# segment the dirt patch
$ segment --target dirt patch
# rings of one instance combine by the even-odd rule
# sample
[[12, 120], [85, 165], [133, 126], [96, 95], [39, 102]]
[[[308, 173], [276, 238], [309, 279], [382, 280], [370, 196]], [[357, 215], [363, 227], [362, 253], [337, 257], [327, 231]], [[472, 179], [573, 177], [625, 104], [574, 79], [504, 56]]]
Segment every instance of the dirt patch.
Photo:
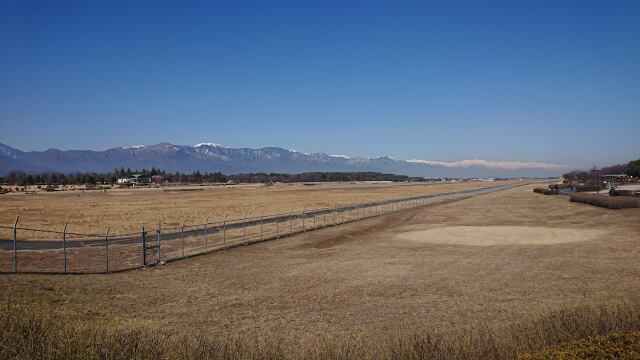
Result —
[[405, 232], [396, 236], [400, 239], [438, 244], [475, 246], [520, 245], [549, 245], [593, 240], [603, 235], [605, 231], [593, 229], [576, 229], [523, 226], [450, 226], [431, 229]]

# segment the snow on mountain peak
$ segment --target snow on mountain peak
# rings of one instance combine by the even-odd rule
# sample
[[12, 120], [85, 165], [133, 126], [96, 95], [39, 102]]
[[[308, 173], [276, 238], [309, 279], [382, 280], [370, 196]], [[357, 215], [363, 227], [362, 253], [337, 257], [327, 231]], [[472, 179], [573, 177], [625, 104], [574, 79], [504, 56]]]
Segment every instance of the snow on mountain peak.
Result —
[[509, 170], [532, 169], [559, 169], [567, 167], [567, 165], [557, 164], [552, 163], [532, 162], [502, 161], [494, 161], [479, 159], [465, 160], [449, 162], [441, 161], [435, 161], [415, 159], [406, 160], [407, 163], [441, 166], [451, 168], [459, 168], [480, 167], [492, 169], [505, 169]]
[[207, 142], [203, 143], [199, 143], [193, 146], [195, 148], [206, 146], [211, 147], [222, 147], [222, 145], [216, 143], [210, 142]]
[[13, 158], [17, 158], [16, 153], [15, 155], [15, 150], [6, 145], [0, 144], [0, 153], [4, 154], [6, 156]]

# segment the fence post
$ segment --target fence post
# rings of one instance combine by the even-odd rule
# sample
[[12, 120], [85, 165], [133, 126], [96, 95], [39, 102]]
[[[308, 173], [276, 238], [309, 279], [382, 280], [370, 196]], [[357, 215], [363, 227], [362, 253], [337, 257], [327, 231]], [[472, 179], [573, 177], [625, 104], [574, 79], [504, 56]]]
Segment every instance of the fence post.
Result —
[[225, 214], [223, 222], [223, 245], [226, 249], [226, 222], [228, 214], [226, 211]]
[[157, 250], [157, 264], [160, 264], [161, 260], [161, 241], [160, 236], [161, 228], [161, 224], [159, 221], [157, 224], [156, 234]]
[[109, 226], [106, 231], [105, 236], [105, 273], [109, 273], [109, 248], [108, 237], [110, 229], [110, 226]]
[[327, 228], [326, 227], [326, 212], [328, 211], [324, 210], [323, 211], [323, 227]]
[[276, 230], [276, 239], [279, 239], [278, 226], [278, 224], [279, 217], [278, 210], [280, 209], [276, 208], [275, 220]]
[[265, 211], [264, 207], [263, 209], [260, 216], [260, 240], [263, 241], [263, 216]]
[[341, 224], [344, 224], [344, 204], [341, 208]]
[[336, 219], [337, 203], [334, 206], [333, 210], [332, 208], [334, 223], [333, 225], [335, 226], [337, 223]]
[[305, 232], [305, 209], [303, 206], [302, 215], [302, 231]]
[[316, 218], [318, 213], [318, 209], [316, 206], [313, 220], [313, 224], [314, 224], [313, 226], [315, 230], [316, 228]]
[[14, 224], [13, 231], [13, 272], [16, 273], [18, 272], [17, 259], [17, 225], [19, 221], [20, 216], [17, 216]]
[[243, 214], [243, 242], [245, 246], [247, 245], [246, 240], [246, 210]]
[[204, 227], [204, 231], [205, 249], [205, 253], [208, 252], [208, 245], [207, 232], [207, 228], [209, 216], [207, 215], [205, 219]]
[[293, 224], [292, 209], [290, 209], [290, 215], [289, 213], [290, 223], [290, 235], [294, 234], [293, 233]]
[[64, 270], [65, 275], [67, 272], [67, 255], [66, 236], [66, 231], [68, 223], [66, 221], [64, 226], [63, 233], [63, 250]]
[[146, 232], [145, 230], [146, 224], [142, 224], [142, 232], [141, 234], [142, 244], [143, 266], [144, 267], [145, 267], [147, 263], [146, 258]]
[[186, 218], [185, 218], [182, 223], [181, 230], [181, 234], [182, 252], [182, 258], [185, 258], [185, 247], [184, 232], [186, 220]]

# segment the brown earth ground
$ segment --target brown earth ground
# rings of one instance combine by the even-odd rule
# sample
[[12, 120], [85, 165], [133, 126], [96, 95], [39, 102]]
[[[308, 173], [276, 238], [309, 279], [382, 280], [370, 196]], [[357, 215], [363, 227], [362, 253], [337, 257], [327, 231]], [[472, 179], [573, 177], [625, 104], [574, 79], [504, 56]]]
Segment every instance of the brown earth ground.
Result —
[[569, 202], [566, 197], [537, 195], [531, 191], [532, 185], [446, 204], [411, 209], [381, 217], [185, 260], [158, 267], [111, 275], [46, 276], [40, 275], [0, 275], [0, 300], [16, 303], [39, 304], [46, 309], [119, 329], [146, 327], [169, 331], [195, 330], [219, 335], [244, 334], [260, 337], [280, 336], [291, 339], [304, 339], [315, 336], [367, 335], [413, 331], [437, 331], [485, 324], [491, 326], [526, 320], [552, 310], [583, 305], [617, 303], [640, 298], [640, 209], [610, 210]]
[[[115, 189], [104, 191], [81, 191], [39, 192], [33, 194], [15, 193], [0, 195], [0, 225], [12, 226], [19, 214], [21, 218], [20, 225], [24, 227], [62, 231], [65, 221], [69, 222], [68, 231], [87, 234], [101, 234], [111, 225], [111, 234], [120, 234], [140, 231], [141, 224], [161, 222], [166, 227], [179, 226], [185, 218], [188, 224], [202, 224], [208, 215], [210, 222], [222, 221], [225, 215], [230, 219], [242, 218], [245, 211], [248, 217], [258, 216], [264, 211], [265, 216], [312, 209], [380, 200], [431, 194], [520, 182], [516, 181], [499, 181], [494, 182], [438, 183], [316, 183], [312, 186], [297, 183], [266, 186], [255, 184], [224, 186], [196, 186], [136, 189]], [[194, 191], [175, 191], [179, 189], [198, 190]]]

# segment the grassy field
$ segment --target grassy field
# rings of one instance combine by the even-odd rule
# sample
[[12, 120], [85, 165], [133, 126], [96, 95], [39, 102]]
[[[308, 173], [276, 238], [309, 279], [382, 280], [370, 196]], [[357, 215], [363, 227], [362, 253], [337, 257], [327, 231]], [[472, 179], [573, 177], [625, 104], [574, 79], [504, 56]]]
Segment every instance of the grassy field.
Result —
[[61, 231], [66, 220], [70, 223], [68, 230], [72, 232], [95, 234], [103, 232], [108, 226], [112, 227], [112, 234], [139, 231], [141, 224], [161, 222], [166, 226], [178, 226], [185, 218], [188, 224], [203, 223], [206, 216], [211, 222], [222, 221], [226, 213], [231, 218], [241, 218], [246, 211], [248, 216], [270, 215], [284, 213], [355, 203], [437, 193], [490, 186], [508, 182], [472, 182], [431, 184], [391, 183], [374, 184], [356, 183], [330, 183], [311, 186], [300, 184], [278, 184], [268, 187], [260, 185], [210, 186], [192, 186], [188, 188], [202, 191], [176, 192], [174, 188], [128, 189], [117, 189], [105, 191], [76, 191], [29, 194], [17, 193], [1, 195], [0, 210], [0, 225], [12, 225], [17, 215], [21, 216], [20, 225], [28, 227]]
[[[170, 336], [188, 333], [221, 339], [239, 338], [259, 342], [283, 338], [287, 348], [303, 349], [318, 342], [358, 344], [365, 339], [393, 339], [449, 333], [468, 334], [446, 339], [462, 344], [475, 334], [492, 337], [504, 333], [484, 330], [524, 326], [555, 311], [569, 311], [578, 307], [614, 307], [640, 297], [640, 209], [609, 210], [570, 202], [564, 197], [539, 196], [531, 191], [534, 184], [447, 204], [406, 210], [381, 217], [182, 261], [155, 268], [111, 275], [65, 276], [20, 275], [0, 277], [0, 293], [5, 303], [33, 306], [62, 318], [72, 327], [97, 326], [101, 331], [159, 333]], [[617, 327], [595, 325], [599, 321], [588, 321], [590, 331], [585, 335], [603, 335]], [[548, 339], [537, 345], [552, 346], [555, 342], [572, 340], [569, 329], [554, 340]], [[623, 317], [632, 322], [637, 311]], [[511, 344], [512, 349], [537, 350]]]

